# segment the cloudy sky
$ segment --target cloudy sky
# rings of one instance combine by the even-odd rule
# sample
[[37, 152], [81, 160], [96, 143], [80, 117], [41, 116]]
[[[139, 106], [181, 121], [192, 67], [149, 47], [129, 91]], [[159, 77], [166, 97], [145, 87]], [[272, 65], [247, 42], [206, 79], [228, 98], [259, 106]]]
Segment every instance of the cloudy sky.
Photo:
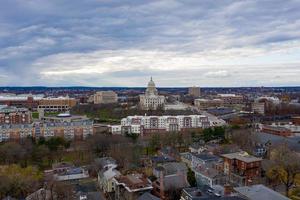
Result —
[[144, 86], [151, 75], [158, 86], [188, 86], [192, 85], [207, 86], [275, 86], [300, 85], [300, 0], [116, 0], [1, 0], [0, 13], [0, 86], [29, 86], [33, 85], [58, 86]]

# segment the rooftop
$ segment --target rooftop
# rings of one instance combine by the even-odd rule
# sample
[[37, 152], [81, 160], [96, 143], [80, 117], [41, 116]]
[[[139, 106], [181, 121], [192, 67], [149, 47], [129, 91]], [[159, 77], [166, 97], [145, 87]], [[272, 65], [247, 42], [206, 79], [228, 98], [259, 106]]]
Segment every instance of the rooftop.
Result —
[[251, 186], [237, 187], [233, 189], [236, 191], [243, 196], [244, 196], [252, 200], [261, 200], [265, 199], [280, 200], [286, 200], [290, 199], [273, 190], [263, 185], [252, 185], [254, 186]]
[[128, 175], [115, 177], [116, 183], [118, 185], [123, 185], [128, 192], [135, 192], [147, 190], [151, 190], [153, 188], [151, 183], [144, 174], [129, 174]]
[[196, 153], [192, 153], [193, 156], [201, 160], [206, 162], [211, 161], [218, 161], [220, 158], [217, 156], [207, 153], [202, 153], [200, 154]]
[[254, 156], [249, 155], [247, 152], [240, 151], [240, 152], [231, 153], [227, 154], [223, 154], [220, 156], [230, 159], [235, 159], [243, 161], [249, 163], [249, 162], [253, 162], [262, 161], [262, 159], [260, 158], [258, 158]]
[[203, 186], [201, 187], [185, 188], [184, 187], [182, 196], [188, 197], [190, 197], [185, 199], [196, 200], [218, 200], [216, 199], [225, 200], [241, 200], [245, 199], [237, 196], [223, 196], [219, 194], [212, 188], [208, 186]]

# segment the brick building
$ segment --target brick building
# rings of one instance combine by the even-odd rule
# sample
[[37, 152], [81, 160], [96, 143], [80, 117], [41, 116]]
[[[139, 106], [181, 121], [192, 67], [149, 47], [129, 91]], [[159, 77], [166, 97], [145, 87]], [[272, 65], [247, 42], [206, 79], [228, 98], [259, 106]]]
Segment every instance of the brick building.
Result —
[[31, 113], [28, 109], [24, 108], [18, 108], [10, 106], [0, 106], [0, 124], [26, 124], [31, 123], [32, 120]]
[[251, 185], [260, 178], [261, 174], [261, 163], [262, 159], [250, 155], [245, 152], [234, 152], [236, 153], [222, 154], [221, 156], [224, 160], [224, 172], [229, 178], [230, 182], [240, 185]]
[[287, 137], [292, 136], [293, 134], [291, 130], [287, 128], [279, 126], [273, 126], [267, 125], [263, 125], [262, 130], [262, 132], [271, 134], [276, 135]]

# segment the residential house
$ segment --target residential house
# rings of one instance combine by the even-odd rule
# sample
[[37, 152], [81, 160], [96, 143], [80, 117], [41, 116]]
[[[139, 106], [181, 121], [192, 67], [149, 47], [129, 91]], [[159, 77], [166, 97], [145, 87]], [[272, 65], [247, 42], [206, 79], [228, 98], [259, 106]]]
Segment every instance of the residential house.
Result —
[[156, 178], [158, 179], [153, 182], [153, 194], [161, 198], [162, 199], [168, 199], [167, 192], [171, 190], [176, 190], [184, 188], [188, 186], [189, 186], [189, 184], [187, 180], [187, 170], [188, 172], [186, 165], [183, 163], [176, 162], [172, 162], [170, 163], [166, 163], [160, 166], [155, 168], [153, 171], [154, 176], [158, 177]]
[[117, 166], [116, 162], [113, 158], [109, 157], [102, 157], [104, 158], [99, 158], [94, 161], [99, 165], [98, 178], [98, 183], [101, 190], [105, 193], [113, 192], [114, 190], [113, 178], [121, 175], [121, 174], [117, 169], [116, 171]]
[[224, 158], [224, 172], [229, 178], [230, 182], [243, 186], [244, 185], [250, 185], [254, 183], [256, 181], [258, 181], [261, 175], [261, 163], [262, 159], [254, 156], [252, 156], [245, 152], [241, 151], [241, 152], [230, 153], [228, 154], [224, 154], [220, 155]]
[[115, 200], [135, 200], [146, 192], [150, 192], [153, 188], [150, 180], [143, 174], [133, 173], [134, 174], [123, 175], [119, 175], [121, 176], [114, 177], [115, 191]]

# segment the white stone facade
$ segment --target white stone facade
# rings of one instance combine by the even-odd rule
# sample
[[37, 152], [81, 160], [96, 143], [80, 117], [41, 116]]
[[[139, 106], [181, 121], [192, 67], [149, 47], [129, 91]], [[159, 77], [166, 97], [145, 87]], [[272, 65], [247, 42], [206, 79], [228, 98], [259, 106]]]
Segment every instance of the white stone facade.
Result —
[[140, 95], [140, 105], [142, 109], [147, 110], [155, 110], [159, 108], [159, 107], [163, 107], [165, 103], [165, 97], [160, 95], [158, 95], [158, 92], [156, 88], [155, 84], [152, 79], [152, 76], [151, 79], [148, 84], [147, 88], [144, 95]]

